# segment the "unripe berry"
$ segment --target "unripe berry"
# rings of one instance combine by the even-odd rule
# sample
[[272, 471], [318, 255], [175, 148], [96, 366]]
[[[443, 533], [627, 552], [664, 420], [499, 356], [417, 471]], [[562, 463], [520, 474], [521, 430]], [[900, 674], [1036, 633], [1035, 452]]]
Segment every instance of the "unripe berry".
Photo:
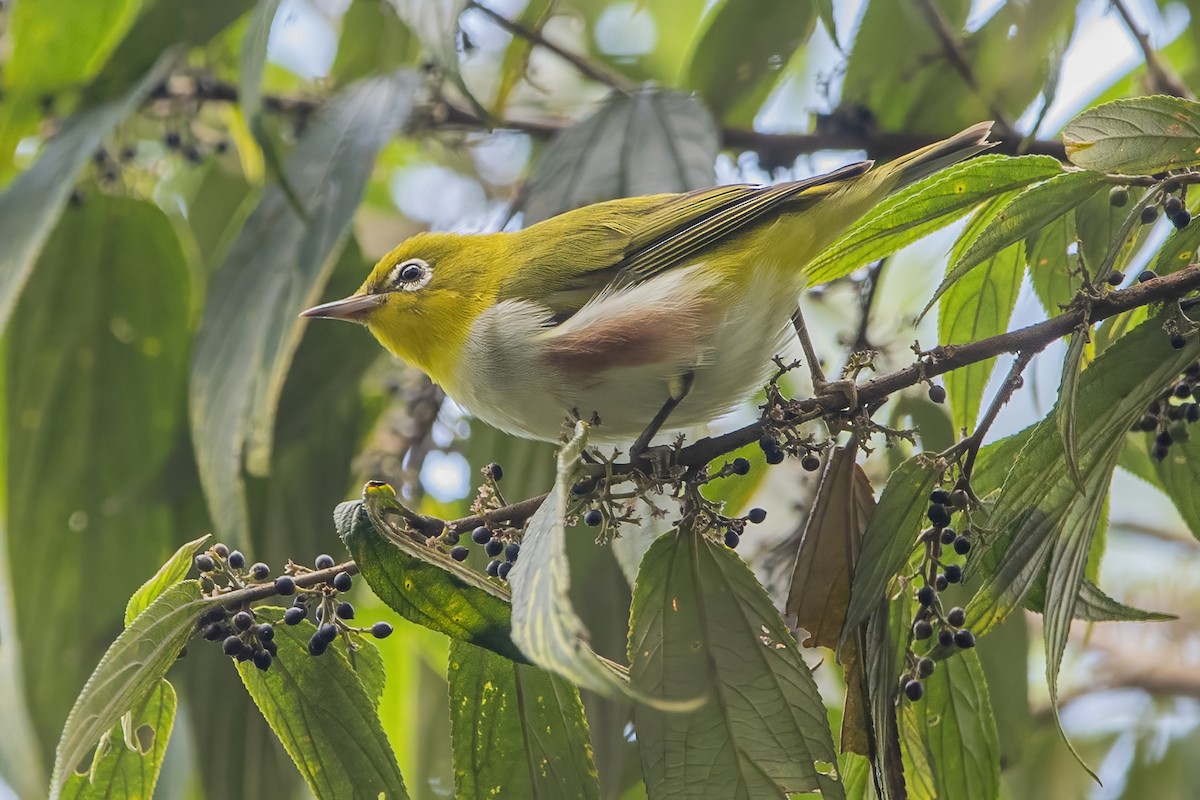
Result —
[[1109, 201], [1112, 206], [1118, 208], [1123, 207], [1128, 203], [1129, 197], [1128, 189], [1123, 186], [1113, 186], [1109, 192]]

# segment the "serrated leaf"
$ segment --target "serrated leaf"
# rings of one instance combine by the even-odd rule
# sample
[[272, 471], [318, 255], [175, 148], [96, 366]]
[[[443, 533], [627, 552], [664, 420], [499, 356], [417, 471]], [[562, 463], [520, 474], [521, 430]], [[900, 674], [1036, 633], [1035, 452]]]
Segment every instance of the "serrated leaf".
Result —
[[713, 185], [715, 181], [714, 161], [719, 150], [719, 135], [711, 115], [695, 98], [672, 90], [646, 89], [630, 94], [614, 93], [592, 116], [558, 134], [550, 143], [530, 178], [525, 196], [519, 207], [527, 225], [585, 205], [609, 199], [667, 192], [684, 192]]
[[843, 642], [875, 611], [893, 577], [902, 570], [916, 546], [916, 539], [929, 504], [928, 496], [937, 475], [921, 457], [913, 457], [901, 464], [890, 476], [863, 535], [862, 549], [853, 577], [851, 599], [841, 637]]
[[999, 797], [999, 745], [987, 685], [977, 652], [967, 650], [939, 662], [935, 673], [924, 681], [926, 692], [921, 702], [905, 704], [905, 713], [913, 715], [918, 729], [923, 733], [930, 759], [937, 797], [987, 800]]
[[1052, 221], [1025, 241], [1028, 268], [1031, 284], [1037, 297], [1048, 316], [1058, 315], [1069, 305], [1078, 288], [1078, 278], [1073, 278], [1071, 272], [1074, 259], [1068, 251], [1077, 238], [1075, 215], [1067, 214]]
[[420, 544], [406, 532], [392, 529], [384, 516], [398, 504], [391, 486], [377, 485], [364, 490], [364, 501], [347, 502], [338, 506], [334, 514], [338, 532], [358, 565], [363, 577], [376, 595], [403, 617], [423, 626], [491, 650], [507, 658], [524, 663], [529, 662], [510, 637], [511, 611], [508, 603], [509, 593], [500, 585], [465, 567], [437, 549]]
[[706, 15], [703, 33], [696, 37], [684, 74], [684, 86], [696, 91], [717, 119], [750, 124], [795, 52], [811, 35], [817, 20], [815, 2], [809, 0], [781, 3], [771, 0], [723, 0]]
[[1197, 251], [1200, 246], [1200, 225], [1189, 225], [1185, 230], [1171, 233], [1167, 240], [1159, 251], [1151, 268], [1159, 275], [1166, 275], [1180, 270], [1197, 262]]
[[[976, 341], [1005, 331], [1019, 292], [1024, 272], [1024, 244], [1017, 242], [997, 254], [949, 288], [939, 301], [938, 324], [938, 342], [949, 343]], [[978, 415], [983, 395], [995, 365], [995, 357], [950, 372], [944, 378], [947, 391], [954, 430], [971, 430]], [[1006, 194], [991, 200], [976, 213], [963, 231], [951, 253], [950, 262], [956, 261], [964, 245], [974, 239], [997, 211], [1009, 199]]]
[[947, 270], [947, 274], [922, 312], [924, 315], [952, 284], [977, 266], [1007, 247], [1029, 236], [1060, 216], [1072, 210], [1098, 191], [1105, 183], [1104, 176], [1088, 172], [1062, 173], [1025, 190], [997, 212], [993, 219], [963, 251]]
[[578, 421], [572, 439], [559, 450], [555, 486], [528, 523], [522, 541], [521, 557], [508, 575], [512, 591], [512, 638], [523, 654], [536, 665], [570, 680], [579, 686], [606, 696], [625, 697], [651, 703], [661, 703], [657, 699], [631, 687], [625, 670], [618, 665], [600, 657], [590, 648], [588, 632], [572, 606], [569, 595], [570, 577], [565, 548], [565, 518], [582, 453], [587, 444], [589, 425]]
[[171, 587], [161, 595], [123, 631], [108, 649], [75, 702], [59, 742], [50, 790], [51, 800], [56, 800], [74, 769], [109, 730], [152, 689], [166, 673], [193, 632], [200, 614], [218, 601], [202, 598], [198, 582], [188, 581]]
[[882, 790], [882, 800], [899, 800], [906, 797], [904, 760], [901, 751], [897, 701], [899, 690], [899, 675], [904, 667], [912, 623], [909, 602], [891, 602], [881, 594], [871, 612], [862, 638], [869, 711], [869, 728], [873, 742], [871, 753], [875, 787]]
[[866, 475], [855, 462], [858, 449], [856, 438], [848, 446], [835, 448], [827, 463], [802, 535], [785, 607], [787, 615], [794, 617], [796, 626], [809, 632], [803, 643], [806, 647], [837, 648], [851, 592], [851, 581], [867, 522], [875, 509], [872, 487]]
[[464, 642], [451, 642], [448, 671], [455, 773], [455, 797], [467, 800], [507, 796], [551, 800], [559, 798], [599, 799], [600, 791], [588, 737], [588, 726], [577, 689], [564, 679], [531, 666], [514, 662]]
[[297, 311], [318, 300], [334, 265], [378, 151], [410, 113], [413, 76], [398, 74], [357, 83], [328, 102], [287, 161], [287, 180], [316, 212], [311, 225], [298, 216], [279, 187], [268, 188], [211, 284], [192, 359], [190, 390], [192, 427], [201, 479], [219, 535], [235, 543], [247, 541], [248, 527], [241, 456], [246, 452], [246, 468], [253, 474], [264, 474], [268, 468], [276, 405], [293, 354], [304, 328]]
[[[1102, 589], [1086, 578], [1080, 583], [1073, 614], [1074, 619], [1087, 622], [1166, 621], [1177, 619], [1177, 615], [1141, 609], [1121, 603], [1109, 596]], [[1026, 608], [1036, 613], [1044, 613], [1044, 592], [1040, 595], [1032, 592], [1025, 602]]]
[[211, 535], [206, 534], [179, 547], [175, 552], [150, 579], [143, 583], [131, 597], [125, 609], [124, 623], [127, 627], [135, 618], [169, 587], [183, 580], [191, 569], [194, 555]]
[[902, 190], [882, 201], [850, 230], [823, 251], [806, 270], [811, 285], [825, 283], [888, 255], [917, 240], [955, 221], [986, 200], [1063, 174], [1061, 165], [1052, 157], [1032, 156], [1013, 158], [997, 155], [984, 155], [941, 171]]
[[1088, 329], [1084, 327], [1076, 330], [1071, 337], [1067, 352], [1063, 362], [1063, 369], [1059, 387], [1057, 411], [1055, 415], [1056, 426], [1063, 445], [1063, 454], [1068, 472], [1078, 490], [1084, 492], [1084, 480], [1080, 470], [1077, 452], [1077, 425], [1076, 408], [1079, 380], [1084, 364], [1084, 359], [1089, 341]]
[[[252, 661], [239, 662], [236, 667], [245, 687], [317, 798], [396, 798], [402, 800], [408, 797], [396, 760], [376, 712], [375, 701], [353, 667], [352, 658], [365, 656], [349, 649], [341, 637], [320, 658], [308, 654], [307, 643], [317, 628], [306, 620], [297, 625], [275, 625], [277, 653], [269, 669], [261, 672]], [[279, 622], [283, 609], [272, 609], [264, 617]], [[359, 646], [374, 649], [373, 645], [363, 641]]]
[[1168, 96], [1149, 96], [1118, 100], [1089, 109], [1068, 123], [1062, 132], [1067, 156], [1076, 165], [1093, 171], [1129, 174], [1147, 174], [1200, 164], [1200, 105], [1194, 101]]
[[810, 672], [792, 636], [746, 564], [732, 551], [705, 538], [698, 530], [684, 528], [659, 538], [647, 553], [634, 589], [629, 647], [633, 684], [648, 695], [680, 699], [706, 696], [707, 703], [691, 712], [666, 712], [641, 705], [635, 707], [635, 724], [649, 798], [774, 797], [790, 791], [821, 791], [825, 798], [845, 797], [836, 772], [836, 756], [823, 705]]
[[982, 450], [972, 485], [981, 497], [997, 492], [988, 525], [992, 533], [969, 556], [967, 574], [983, 579], [967, 609], [967, 624], [978, 636], [1005, 617], [1038, 581], [1060, 537], [1090, 538], [1095, 529], [1095, 518], [1107, 492], [1103, 491], [1130, 426], [1143, 415], [1146, 407], [1200, 351], [1195, 343], [1176, 351], [1164, 339], [1160, 325], [1150, 320], [1112, 343], [1080, 376], [1075, 409], [1077, 423], [1078, 464], [1089, 493], [1081, 496], [1067, 472], [1061, 436], [1056, 435], [1056, 408], [1046, 420]]
[[176, 693], [168, 681], [161, 679], [131, 711], [127, 725], [117, 724], [109, 732], [106, 746], [97, 752], [87, 774], [71, 773], [60, 796], [72, 800], [107, 800], [118, 797], [128, 800], [152, 800], [176, 713]]
[[[1200, 479], [1200, 436], [1190, 429], [1185, 440], [1173, 442], [1166, 457], [1160, 461], [1152, 460], [1153, 468], [1163, 492], [1172, 502], [1194, 535], [1200, 539], [1200, 493], [1196, 488]], [[1144, 434], [1142, 438], [1148, 442], [1152, 434]]]

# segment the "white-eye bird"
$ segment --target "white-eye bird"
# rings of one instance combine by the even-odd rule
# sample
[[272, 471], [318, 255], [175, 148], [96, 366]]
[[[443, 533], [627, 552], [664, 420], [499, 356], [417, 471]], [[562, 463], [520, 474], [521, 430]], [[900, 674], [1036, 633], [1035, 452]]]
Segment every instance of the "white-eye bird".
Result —
[[813, 178], [770, 186], [730, 185], [681, 194], [663, 194], [595, 203], [513, 232], [482, 234], [424, 233], [411, 237], [381, 259], [354, 295], [301, 312], [303, 316], [359, 321], [392, 353], [422, 370], [462, 407], [490, 425], [517, 436], [552, 441], [559, 439], [568, 416], [599, 418], [593, 442], [644, 446], [661, 424], [671, 429], [703, 425], [734, 408], [764, 383], [785, 342], [810, 261], [889, 193], [987, 148], [990, 123], [984, 123], [875, 168], [861, 161]]

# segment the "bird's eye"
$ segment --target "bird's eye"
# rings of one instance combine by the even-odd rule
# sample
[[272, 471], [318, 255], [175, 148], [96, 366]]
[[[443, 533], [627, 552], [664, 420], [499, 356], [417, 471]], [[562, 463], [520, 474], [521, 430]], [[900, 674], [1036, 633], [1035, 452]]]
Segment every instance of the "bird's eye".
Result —
[[395, 288], [405, 291], [414, 291], [424, 287], [430, 280], [432, 273], [431, 269], [425, 261], [418, 259], [409, 259], [395, 266], [391, 273], [391, 282]]

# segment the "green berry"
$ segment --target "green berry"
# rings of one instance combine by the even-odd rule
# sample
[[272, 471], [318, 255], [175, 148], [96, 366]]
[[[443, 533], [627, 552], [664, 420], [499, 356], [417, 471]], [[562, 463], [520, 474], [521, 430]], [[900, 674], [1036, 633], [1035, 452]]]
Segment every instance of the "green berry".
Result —
[[333, 587], [340, 592], [348, 592], [352, 587], [353, 583], [351, 575], [345, 571], [339, 571], [334, 577], [332, 583]]
[[1127, 188], [1123, 186], [1115, 186], [1110, 189], [1109, 196], [1109, 201], [1112, 206], [1118, 208], [1123, 207], [1128, 203], [1129, 197], [1129, 193]]
[[965, 610], [960, 607], [954, 607], [947, 613], [946, 618], [947, 623], [955, 627], [961, 627], [965, 621]]
[[751, 508], [747, 515], [747, 520], [752, 524], [759, 524], [765, 521], [767, 514], [766, 510], [760, 507]]
[[450, 557], [455, 560], [461, 562], [466, 560], [469, 555], [469, 551], [467, 547], [459, 545], [452, 548], [449, 552]]
[[393, 626], [386, 622], [381, 621], [375, 623], [371, 628], [371, 633], [375, 638], [380, 639], [386, 638], [392, 634], [393, 630]]
[[327, 569], [334, 566], [335, 562], [332, 556], [327, 554], [321, 554], [315, 559], [314, 564], [315, 568], [319, 570]]

